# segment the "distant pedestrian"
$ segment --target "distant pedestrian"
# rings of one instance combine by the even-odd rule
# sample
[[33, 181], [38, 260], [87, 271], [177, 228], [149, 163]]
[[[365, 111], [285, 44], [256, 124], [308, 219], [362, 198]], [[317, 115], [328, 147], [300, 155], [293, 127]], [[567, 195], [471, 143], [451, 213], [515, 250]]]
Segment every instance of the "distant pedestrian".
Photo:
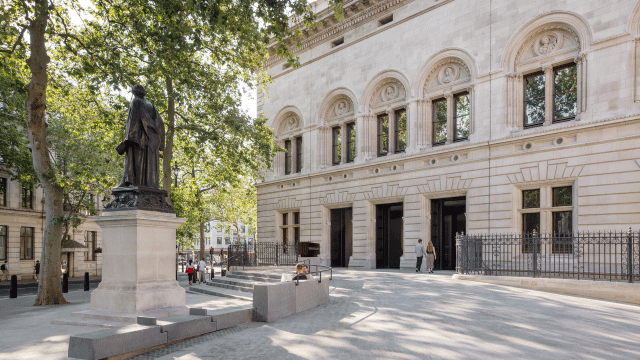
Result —
[[187, 271], [189, 279], [189, 285], [192, 285], [192, 280], [194, 277], [194, 269], [193, 260], [191, 259], [189, 259], [187, 267]]
[[419, 273], [422, 265], [423, 258], [426, 252], [425, 253], [425, 248], [422, 242], [422, 239], [418, 239], [418, 243], [415, 247], [415, 252], [417, 260], [416, 265], [416, 272]]
[[0, 278], [0, 282], [3, 278], [7, 278], [5, 279], [9, 280], [9, 266], [7, 263], [7, 261], [3, 261], [5, 262], [1, 265], [0, 264], [0, 269], [2, 272], [2, 277]]
[[199, 278], [198, 281], [200, 283], [206, 282], [205, 277], [206, 267], [206, 263], [202, 258], [198, 263]]
[[426, 249], [427, 259], [427, 265], [429, 273], [433, 273], [434, 263], [436, 259], [436, 250], [431, 241], [430, 239], [429, 241]]
[[39, 280], [40, 267], [40, 263], [39, 260], [37, 260], [34, 269], [35, 267], [35, 279], [38, 280]]

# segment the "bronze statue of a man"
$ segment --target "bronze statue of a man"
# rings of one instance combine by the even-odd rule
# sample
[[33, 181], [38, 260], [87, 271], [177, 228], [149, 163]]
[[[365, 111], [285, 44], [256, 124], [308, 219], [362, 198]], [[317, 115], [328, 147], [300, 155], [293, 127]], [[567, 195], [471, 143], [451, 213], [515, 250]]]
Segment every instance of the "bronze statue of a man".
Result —
[[137, 84], [131, 89], [134, 97], [131, 102], [127, 119], [125, 140], [115, 148], [120, 155], [125, 154], [123, 178], [119, 187], [140, 186], [159, 189], [159, 152], [164, 150], [165, 132], [163, 120], [154, 105], [144, 98], [146, 91], [141, 85]]

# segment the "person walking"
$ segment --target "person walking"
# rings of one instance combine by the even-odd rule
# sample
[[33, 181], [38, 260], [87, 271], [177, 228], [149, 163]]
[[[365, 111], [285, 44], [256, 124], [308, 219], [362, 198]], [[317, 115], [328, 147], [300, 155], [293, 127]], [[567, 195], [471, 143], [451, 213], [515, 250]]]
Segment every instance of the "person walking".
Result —
[[0, 266], [0, 270], [2, 271], [2, 277], [0, 277], [0, 281], [5, 278], [8, 280], [9, 280], [9, 266], [7, 263], [7, 261], [3, 261], [5, 262]]
[[426, 250], [428, 272], [433, 274], [434, 262], [436, 259], [436, 250], [431, 240], [429, 240]]
[[193, 260], [191, 259], [189, 259], [187, 267], [187, 271], [189, 279], [189, 285], [192, 285], [192, 281], [194, 274], [194, 269]]
[[38, 280], [39, 280], [40, 264], [39, 260], [37, 260], [35, 266], [34, 265], [35, 273], [35, 279]]
[[415, 252], [417, 260], [416, 265], [416, 273], [420, 272], [421, 267], [422, 265], [423, 257], [425, 254], [425, 248], [422, 242], [422, 239], [418, 239], [418, 243], [415, 247]]
[[198, 282], [201, 283], [206, 283], [205, 275], [206, 269], [206, 262], [203, 260], [205, 259], [201, 259], [198, 264], [199, 277]]

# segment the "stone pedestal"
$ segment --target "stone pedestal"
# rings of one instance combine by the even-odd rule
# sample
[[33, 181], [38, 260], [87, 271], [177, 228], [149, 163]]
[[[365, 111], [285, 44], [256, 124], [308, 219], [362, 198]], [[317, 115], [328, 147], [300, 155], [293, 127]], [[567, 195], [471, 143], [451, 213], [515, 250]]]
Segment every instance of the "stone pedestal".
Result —
[[185, 291], [176, 280], [176, 229], [187, 220], [176, 217], [174, 213], [140, 210], [121, 210], [117, 211], [105, 211], [104, 215], [92, 218], [102, 229], [102, 252], [103, 260], [102, 281], [91, 295], [91, 307], [92, 311], [126, 313], [124, 314], [141, 313], [160, 309], [186, 307]]

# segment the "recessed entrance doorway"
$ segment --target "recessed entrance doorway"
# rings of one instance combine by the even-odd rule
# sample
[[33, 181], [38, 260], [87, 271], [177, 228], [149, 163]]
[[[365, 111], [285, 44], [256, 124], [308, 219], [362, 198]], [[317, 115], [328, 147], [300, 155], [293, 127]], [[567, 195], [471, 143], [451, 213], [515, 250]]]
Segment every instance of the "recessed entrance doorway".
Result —
[[456, 255], [455, 238], [457, 233], [466, 232], [466, 197], [452, 197], [454, 198], [434, 199], [431, 200], [431, 240], [436, 248], [436, 255], [437, 259], [434, 265], [436, 270], [455, 270]]
[[342, 208], [340, 209], [331, 209], [331, 230], [330, 234], [331, 238], [331, 267], [348, 267], [349, 259], [352, 255], [353, 248], [352, 241], [352, 208]]
[[376, 206], [376, 268], [400, 268], [400, 258], [403, 254], [403, 241], [402, 237], [403, 231], [403, 203], [394, 203], [392, 204], [382, 204]]

